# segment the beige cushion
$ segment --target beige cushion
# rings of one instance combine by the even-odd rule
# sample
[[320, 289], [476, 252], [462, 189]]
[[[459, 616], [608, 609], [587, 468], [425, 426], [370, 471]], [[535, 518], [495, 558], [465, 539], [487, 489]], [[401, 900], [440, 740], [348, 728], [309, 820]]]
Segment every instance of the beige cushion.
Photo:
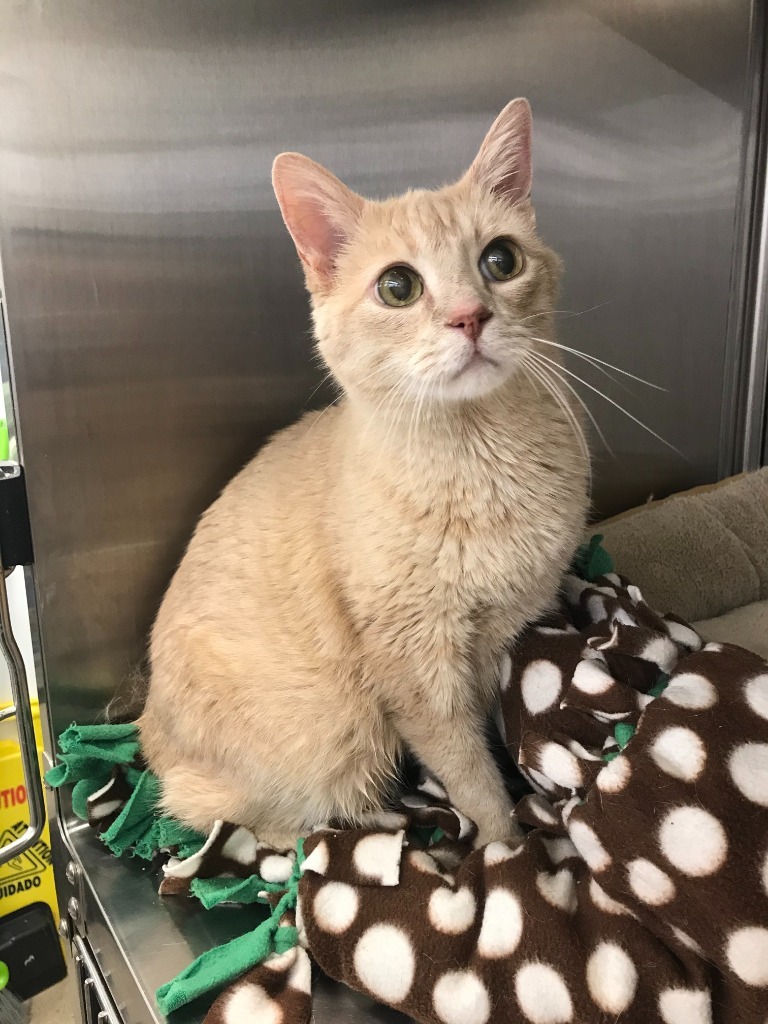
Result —
[[728, 612], [716, 618], [693, 623], [694, 627], [706, 640], [735, 644], [753, 651], [768, 660], [768, 601], [759, 601]]
[[673, 611], [691, 622], [710, 620], [734, 609], [768, 600], [768, 468], [755, 473], [743, 475], [711, 488], [701, 488], [641, 507], [592, 528], [605, 536], [604, 545], [613, 557], [619, 570], [639, 586], [647, 602], [662, 612]]

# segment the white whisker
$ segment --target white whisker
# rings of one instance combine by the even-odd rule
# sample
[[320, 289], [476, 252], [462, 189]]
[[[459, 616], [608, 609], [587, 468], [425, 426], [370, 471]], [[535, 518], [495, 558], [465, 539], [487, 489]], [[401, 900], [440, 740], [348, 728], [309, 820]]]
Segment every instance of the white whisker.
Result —
[[610, 304], [610, 300], [606, 300], [584, 310], [578, 311], [554, 310], [547, 310], [537, 313], [531, 314], [519, 321], [521, 323], [525, 323], [534, 318], [552, 315], [558, 315], [564, 318], [571, 318], [581, 316]]
[[329, 380], [335, 380], [333, 373], [329, 370], [321, 379], [308, 398], [305, 403], [305, 408], [309, 405], [316, 394]]
[[406, 461], [410, 466], [411, 460], [411, 447], [412, 435], [417, 422], [419, 410], [420, 398], [426, 383], [423, 378], [418, 387], [416, 398], [412, 406], [409, 418], [406, 447]]
[[[311, 425], [307, 433], [307, 438], [315, 428], [317, 424], [327, 412], [330, 409], [337, 405], [345, 396], [342, 388], [341, 393], [325, 407], [320, 412], [316, 419]], [[373, 377], [384, 371], [388, 367], [384, 366], [378, 368], [370, 373], [359, 382], [360, 384], [364, 383]], [[312, 393], [307, 403], [309, 402], [324, 381], [321, 381]], [[333, 374], [329, 372], [324, 379], [332, 378]]]
[[[428, 378], [425, 378], [419, 396], [417, 404], [417, 410], [415, 422], [415, 428], [417, 433], [421, 424], [424, 411], [431, 392], [431, 384]], [[410, 437], [409, 439], [409, 449], [410, 447]]]
[[[576, 390], [557, 370], [550, 366], [548, 372], [555, 375], [579, 403], [590, 420], [597, 434], [603, 445], [612, 457], [616, 458], [615, 454], [612, 449], [598, 423], [591, 411]], [[546, 358], [537, 353], [530, 353], [531, 357], [536, 360], [538, 358]], [[547, 368], [542, 363], [538, 363], [542, 372], [546, 372]]]
[[390, 411], [388, 428], [380, 448], [380, 457], [386, 450], [388, 446], [390, 438], [395, 430], [409, 397], [412, 397], [407, 387], [403, 386], [403, 382], [399, 382], [398, 386], [399, 390], [399, 399]]
[[537, 353], [537, 358], [542, 359], [561, 370], [598, 395], [612, 405], [662, 443], [682, 457], [682, 453], [673, 445], [628, 411], [616, 401], [612, 399], [594, 386], [585, 381], [572, 371], [562, 366], [543, 354]]
[[582, 450], [583, 456], [588, 466], [590, 485], [592, 476], [591, 469], [591, 460], [588, 443], [578, 419], [569, 404], [567, 398], [560, 390], [551, 378], [545, 367], [534, 364], [529, 358], [533, 353], [527, 353], [523, 360], [523, 369], [537, 379], [548, 392], [565, 415], [572, 428]]
[[319, 422], [331, 408], [333, 408], [344, 396], [339, 394], [339, 397], [330, 403], [321, 411], [308, 430], [306, 435], [307, 439], [314, 430]]
[[552, 340], [531, 335], [532, 340], [558, 348], [573, 355], [577, 356], [593, 364], [598, 364], [595, 368], [607, 367], [612, 370], [637, 382], [645, 385], [662, 392], [668, 391], [661, 386], [655, 384], [618, 367], [606, 361], [594, 356]]
[[545, 344], [551, 344], [563, 351], [570, 352], [575, 355], [586, 360], [591, 367], [602, 374], [623, 390], [630, 394], [634, 394], [629, 387], [626, 381], [621, 379], [601, 365], [590, 356], [575, 350], [571, 350], [559, 343], [540, 338], [531, 335], [528, 337]]
[[[400, 391], [402, 382], [398, 380], [389, 388], [385, 392], [373, 408], [368, 417], [368, 422], [364, 431], [361, 437], [361, 441], [365, 439], [373, 424], [377, 422], [378, 414], [393, 395]], [[379, 450], [380, 456], [384, 446], [381, 446]]]

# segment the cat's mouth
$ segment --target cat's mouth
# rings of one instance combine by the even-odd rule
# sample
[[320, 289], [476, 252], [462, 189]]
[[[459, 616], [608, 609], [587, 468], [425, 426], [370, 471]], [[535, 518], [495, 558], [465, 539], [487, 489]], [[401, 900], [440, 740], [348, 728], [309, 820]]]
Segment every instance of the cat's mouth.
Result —
[[458, 379], [475, 369], [485, 366], [490, 366], [499, 369], [499, 363], [495, 360], [480, 351], [476, 349], [467, 360], [461, 369], [454, 374], [453, 379]]

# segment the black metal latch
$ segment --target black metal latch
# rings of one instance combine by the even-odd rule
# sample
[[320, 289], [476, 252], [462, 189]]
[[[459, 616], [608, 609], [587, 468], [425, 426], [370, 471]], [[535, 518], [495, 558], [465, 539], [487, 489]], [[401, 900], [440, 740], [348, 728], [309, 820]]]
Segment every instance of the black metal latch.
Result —
[[27, 566], [33, 564], [34, 559], [24, 471], [21, 466], [13, 462], [0, 462], [0, 560], [5, 570], [18, 566]]

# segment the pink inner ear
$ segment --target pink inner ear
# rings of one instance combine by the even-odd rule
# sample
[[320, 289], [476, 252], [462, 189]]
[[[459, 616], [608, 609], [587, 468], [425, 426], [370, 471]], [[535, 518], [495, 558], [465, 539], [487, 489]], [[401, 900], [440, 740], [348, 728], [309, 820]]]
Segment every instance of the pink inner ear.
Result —
[[515, 204], [528, 198], [530, 191], [530, 158], [529, 155], [525, 166], [518, 166], [512, 169], [495, 184], [492, 189], [494, 193], [506, 196]]
[[294, 241], [300, 258], [320, 279], [326, 279], [332, 274], [339, 251], [348, 240], [360, 211], [363, 200], [348, 189], [326, 169], [300, 154], [285, 153], [276, 158], [273, 168], [273, 184], [285, 223]]
[[314, 197], [293, 195], [285, 198], [282, 208], [285, 221], [294, 240], [300, 258], [319, 273], [325, 272], [333, 266], [333, 260], [344, 240], [342, 232], [334, 227], [333, 223], [323, 211], [318, 201]]
[[531, 181], [531, 111], [527, 99], [516, 99], [507, 105], [491, 127], [469, 172], [470, 176], [494, 193], [509, 199], [513, 203], [523, 202], [529, 197]]

